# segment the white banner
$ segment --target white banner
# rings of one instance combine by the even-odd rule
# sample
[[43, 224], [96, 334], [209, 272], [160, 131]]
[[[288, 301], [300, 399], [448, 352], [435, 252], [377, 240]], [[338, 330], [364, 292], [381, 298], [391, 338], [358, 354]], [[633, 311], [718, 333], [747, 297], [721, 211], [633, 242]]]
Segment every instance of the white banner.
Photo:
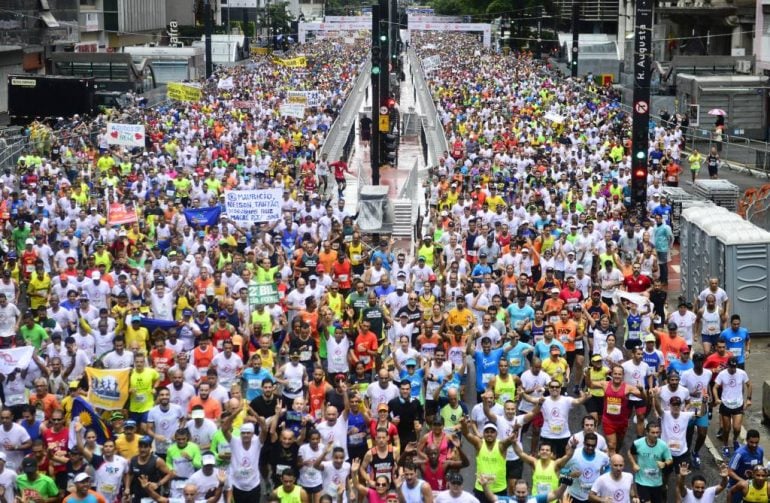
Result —
[[229, 90], [233, 89], [234, 87], [233, 77], [231, 76], [223, 79], [220, 79], [217, 85], [218, 89]]
[[305, 115], [305, 105], [301, 104], [291, 103], [287, 103], [280, 105], [280, 116], [293, 117], [303, 119]]
[[424, 71], [428, 72], [433, 70], [440, 66], [441, 61], [441, 57], [439, 55], [436, 55], [425, 58], [423, 61], [423, 67]]
[[133, 124], [107, 123], [107, 140], [109, 145], [118, 145], [132, 147], [145, 147], [145, 125]]
[[225, 205], [228, 218], [236, 223], [240, 226], [248, 227], [257, 222], [271, 222], [281, 219], [282, 189], [276, 188], [274, 189], [248, 190], [239, 190], [225, 191]]
[[0, 350], [0, 373], [7, 376], [16, 369], [20, 369], [23, 370], [29, 367], [32, 362], [32, 358], [34, 347], [32, 346], [25, 346], [20, 348], [4, 349]]

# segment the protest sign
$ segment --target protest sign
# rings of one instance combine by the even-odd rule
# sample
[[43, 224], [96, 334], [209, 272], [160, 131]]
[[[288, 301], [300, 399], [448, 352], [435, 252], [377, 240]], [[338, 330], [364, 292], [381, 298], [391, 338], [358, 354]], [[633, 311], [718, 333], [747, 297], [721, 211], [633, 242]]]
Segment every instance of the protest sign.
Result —
[[255, 306], [265, 304], [274, 304], [279, 302], [280, 298], [276, 283], [253, 283], [248, 285], [248, 297], [250, 306]]
[[138, 124], [107, 123], [107, 142], [111, 145], [118, 145], [132, 147], [145, 147], [145, 126]]
[[228, 219], [242, 226], [248, 227], [255, 222], [270, 222], [275, 221], [281, 218], [282, 189], [276, 188], [274, 189], [244, 190], [234, 190], [225, 192], [225, 206]]
[[110, 203], [108, 207], [108, 221], [109, 225], [119, 225], [136, 222], [138, 219], [135, 207], [131, 204], [127, 203], [126, 204], [120, 203]]
[[28, 368], [32, 361], [32, 355], [34, 350], [34, 346], [22, 346], [24, 347], [4, 349], [0, 350], [0, 374], [7, 376], [14, 372], [15, 369], [19, 369], [23, 370]]

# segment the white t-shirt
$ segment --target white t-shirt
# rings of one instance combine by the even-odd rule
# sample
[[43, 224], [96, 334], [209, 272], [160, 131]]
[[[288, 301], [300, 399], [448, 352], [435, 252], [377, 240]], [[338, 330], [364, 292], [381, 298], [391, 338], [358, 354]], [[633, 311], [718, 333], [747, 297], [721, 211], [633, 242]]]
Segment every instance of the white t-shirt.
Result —
[[118, 496], [123, 479], [124, 474], [129, 471], [129, 462], [123, 457], [115, 454], [110, 462], [103, 457], [102, 462], [94, 472], [94, 480], [97, 491], [107, 496], [107, 500], [111, 502], [110, 496]]
[[470, 493], [464, 491], [457, 497], [452, 496], [449, 490], [445, 490], [437, 493], [434, 499], [434, 503], [479, 503], [478, 499]]
[[308, 443], [301, 445], [298, 452], [298, 456], [302, 459], [303, 465], [300, 469], [299, 473], [298, 484], [305, 488], [313, 488], [322, 486], [323, 482], [322, 472], [313, 466], [304, 465], [305, 462], [312, 461], [314, 462], [324, 454], [324, 445], [320, 444], [315, 452]]
[[174, 434], [179, 428], [180, 420], [185, 418], [185, 413], [179, 405], [169, 403], [167, 411], [162, 410], [160, 405], [156, 405], [149, 411], [147, 419], [148, 423], [153, 423], [153, 430], [155, 434], [165, 436], [166, 442], [162, 443], [156, 442], [156, 451], [164, 454], [173, 441]]
[[591, 491], [601, 498], [610, 498], [614, 501], [623, 502], [631, 501], [631, 487], [633, 483], [633, 474], [622, 471], [620, 480], [615, 480], [612, 476], [611, 471], [600, 476], [591, 487]]
[[6, 467], [0, 474], [0, 486], [5, 487], [5, 497], [7, 502], [15, 501], [15, 493], [14, 489], [17, 476], [17, 472]]
[[741, 369], [736, 369], [735, 374], [731, 374], [728, 368], [720, 372], [717, 376], [715, 382], [718, 386], [722, 386], [722, 393], [721, 400], [725, 407], [734, 409], [744, 406], [743, 385], [750, 380], [747, 373]]
[[[209, 477], [204, 474], [202, 469], [199, 469], [188, 478], [187, 483], [194, 484], [197, 488], [196, 500], [207, 501], [206, 495], [216, 490], [219, 485], [216, 468]], [[224, 490], [223, 494], [218, 501], [218, 503], [222, 503], [223, 501]]]
[[193, 418], [186, 422], [186, 426], [190, 432], [190, 441], [198, 445], [203, 450], [205, 446], [210, 446], [212, 437], [217, 432], [217, 426], [211, 419], [204, 418], [201, 426], [197, 427]]
[[376, 417], [377, 411], [377, 407], [382, 403], [387, 404], [392, 398], [397, 398], [399, 394], [398, 389], [392, 382], [389, 382], [387, 387], [384, 390], [378, 383], [374, 383], [367, 387], [366, 394], [370, 401], [370, 409], [373, 417]]
[[677, 330], [678, 334], [684, 338], [688, 345], [692, 346], [693, 342], [693, 332], [697, 316], [692, 312], [688, 310], [683, 316], [677, 311], [673, 312], [669, 317], [669, 321], [677, 324], [678, 328]]
[[[321, 435], [321, 443], [325, 445], [332, 441], [334, 447], [340, 447], [344, 450], [346, 460], [348, 457], [347, 445], [348, 429], [348, 423], [346, 418], [340, 416], [336, 421], [334, 425], [329, 425], [327, 421], [325, 420], [317, 424], [316, 428]], [[327, 456], [327, 461], [331, 461], [332, 453]]]
[[216, 355], [212, 360], [211, 365], [217, 370], [220, 384], [228, 388], [232, 383], [236, 381], [238, 372], [244, 365], [242, 360], [239, 355], [232, 353], [229, 358], [223, 352]]
[[8, 447], [17, 448], [26, 442], [30, 441], [31, 439], [26, 429], [22, 426], [16, 423], [12, 423], [9, 431], [6, 431], [4, 427], [0, 425], [0, 448], [6, 455], [6, 470], [19, 470], [21, 462], [24, 457], [24, 451], [18, 450], [12, 450]]
[[[330, 495], [336, 498], [338, 486], [346, 487], [347, 479], [349, 477], [351, 470], [351, 464], [344, 461], [339, 469], [335, 467], [333, 461], [323, 461], [321, 465], [322, 481], [325, 493]], [[343, 495], [343, 502], [347, 502], [347, 490]]]
[[692, 489], [687, 488], [686, 493], [683, 499], [682, 498], [682, 503], [712, 503], [715, 501], [717, 494], [716, 495], [717, 486], [713, 486], [706, 488], [701, 498], [696, 498], [693, 493]]
[[[607, 452], [608, 448], [607, 446], [606, 439], [601, 435], [595, 432], [597, 439], [597, 445], [596, 450], [604, 452]], [[581, 431], [570, 437], [576, 439], [578, 443], [575, 447], [575, 451], [583, 447], [584, 439], [585, 432]]]
[[687, 437], [686, 433], [688, 424], [690, 420], [695, 414], [689, 411], [681, 411], [678, 418], [674, 418], [670, 411], [664, 411], [662, 417], [662, 423], [661, 438], [666, 442], [671, 452], [672, 456], [679, 456], [683, 454], [687, 451]]
[[241, 438], [233, 436], [229, 442], [231, 450], [231, 462], [229, 468], [229, 474], [232, 479], [232, 486], [243, 491], [249, 491], [260, 485], [261, 481], [261, 477], [259, 469], [259, 460], [262, 447], [261, 441], [255, 432], [253, 436], [250, 448], [248, 450], [244, 448]]

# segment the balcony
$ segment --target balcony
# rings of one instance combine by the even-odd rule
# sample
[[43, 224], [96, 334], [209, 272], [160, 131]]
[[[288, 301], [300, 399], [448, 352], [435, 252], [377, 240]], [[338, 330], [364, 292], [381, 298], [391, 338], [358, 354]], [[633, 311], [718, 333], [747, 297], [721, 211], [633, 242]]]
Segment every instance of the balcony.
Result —
[[79, 14], [79, 18], [80, 32], [98, 32], [104, 30], [104, 14], [102, 11], [90, 10], [81, 10]]
[[[619, 4], [617, 0], [582, 0], [580, 3], [580, 13], [581, 21], [586, 22], [617, 22], [618, 18], [618, 8]], [[572, 0], [557, 0], [557, 8], [562, 19], [571, 19], [573, 2]]]

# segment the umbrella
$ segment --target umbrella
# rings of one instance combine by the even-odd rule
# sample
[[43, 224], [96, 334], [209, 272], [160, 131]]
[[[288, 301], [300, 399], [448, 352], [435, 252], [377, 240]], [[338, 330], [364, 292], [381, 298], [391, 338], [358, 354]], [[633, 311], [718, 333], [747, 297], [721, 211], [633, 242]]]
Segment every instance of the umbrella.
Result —
[[708, 115], [719, 116], [727, 116], [727, 113], [722, 109], [715, 108], [708, 111]]

